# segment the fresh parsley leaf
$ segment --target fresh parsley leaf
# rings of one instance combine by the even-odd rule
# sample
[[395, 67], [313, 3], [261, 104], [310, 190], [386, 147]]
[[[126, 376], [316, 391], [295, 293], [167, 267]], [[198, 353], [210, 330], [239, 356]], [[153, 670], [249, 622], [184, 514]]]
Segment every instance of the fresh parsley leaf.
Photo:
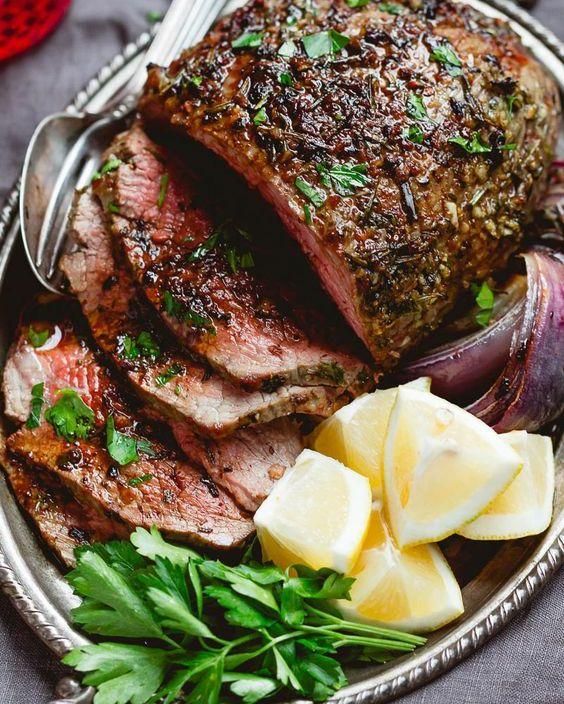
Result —
[[379, 2], [378, 8], [383, 12], [394, 15], [401, 15], [404, 9], [403, 6], [390, 2]]
[[310, 206], [306, 204], [305, 203], [303, 207], [305, 223], [308, 225], [312, 225], [312, 212]]
[[204, 593], [206, 597], [216, 600], [220, 606], [224, 609], [224, 617], [228, 623], [234, 626], [250, 629], [268, 628], [275, 622], [274, 618], [264, 613], [247, 598], [234, 592], [230, 587], [219, 584], [212, 584], [204, 587]]
[[473, 283], [471, 289], [475, 297], [475, 302], [480, 310], [476, 313], [475, 318], [476, 322], [482, 327], [487, 327], [492, 317], [495, 297], [494, 293], [485, 281], [481, 285]]
[[120, 208], [118, 204], [113, 201], [112, 201], [107, 204], [107, 208], [108, 212], [115, 214], [119, 214], [120, 212]]
[[293, 80], [292, 75], [288, 72], [284, 72], [279, 75], [279, 83], [284, 86], [289, 87], [293, 86]]
[[256, 584], [267, 585], [284, 582], [286, 578], [284, 572], [278, 567], [271, 563], [262, 564], [257, 562], [252, 561], [245, 564], [241, 564], [233, 568], [238, 574], [253, 580]]
[[78, 558], [83, 552], [90, 551], [94, 552], [100, 556], [106, 563], [126, 577], [130, 575], [136, 570], [143, 569], [147, 566], [147, 562], [135, 549], [131, 542], [114, 540], [106, 543], [99, 543], [92, 545], [79, 546], [75, 550], [75, 554]]
[[122, 164], [124, 163], [122, 160], [115, 156], [111, 156], [101, 167], [99, 170], [94, 173], [92, 177], [92, 181], [99, 180], [102, 176], [115, 170]]
[[41, 413], [44, 403], [44, 382], [41, 382], [33, 385], [31, 392], [30, 412], [26, 422], [26, 428], [33, 429], [40, 426]]
[[267, 121], [268, 117], [264, 106], [263, 106], [256, 112], [253, 118], [253, 123], [257, 126], [261, 125], [262, 124]]
[[314, 34], [303, 36], [302, 42], [308, 58], [318, 58], [324, 56], [331, 56], [341, 51], [351, 41], [348, 37], [335, 31], [334, 28], [326, 31], [322, 31]]
[[177, 376], [183, 372], [183, 367], [178, 363], [173, 363], [170, 367], [156, 377], [156, 384], [158, 387], [162, 387], [169, 383], [173, 378]]
[[160, 346], [153, 336], [148, 331], [142, 331], [136, 339], [126, 335], [118, 339], [118, 353], [120, 357], [132, 360], [142, 357], [149, 358], [153, 360], [157, 359], [161, 353]]
[[122, 704], [129, 702], [140, 704], [147, 702], [160, 687], [164, 679], [170, 655], [167, 651], [142, 645], [110, 643], [99, 643], [101, 644], [82, 646], [72, 651], [63, 658], [63, 663], [81, 672], [89, 673], [84, 678], [84, 684], [96, 687], [98, 692], [95, 698], [99, 704]]
[[160, 177], [159, 188], [159, 192], [157, 202], [157, 206], [159, 209], [163, 206], [168, 190], [170, 177], [167, 171]]
[[86, 550], [78, 555], [76, 568], [67, 575], [67, 580], [77, 594], [85, 599], [82, 604], [72, 611], [74, 621], [92, 634], [133, 638], [161, 638], [163, 633], [147, 605], [128, 579], [110, 565], [96, 552]]
[[209, 332], [216, 332], [213, 323], [209, 317], [200, 314], [194, 311], [176, 297], [168, 290], [163, 293], [163, 305], [166, 313], [180, 321], [188, 324], [194, 327], [205, 329]]
[[192, 85], [196, 87], [199, 87], [203, 82], [203, 78], [204, 77], [196, 75], [198, 76], [192, 76], [187, 79], [187, 82]]
[[372, 1], [370, 0], [346, 0], [349, 7], [354, 8], [355, 8], [363, 7], [367, 5]]
[[314, 653], [300, 654], [295, 663], [294, 671], [298, 676], [305, 695], [310, 697], [315, 701], [324, 701], [331, 697], [334, 693], [347, 684], [347, 680], [340, 665], [334, 658]]
[[297, 572], [299, 576], [289, 579], [284, 588], [290, 588], [304, 599], [325, 600], [346, 599], [350, 599], [350, 589], [355, 580], [326, 569], [316, 571], [301, 565], [297, 565], [293, 567]]
[[59, 391], [57, 396], [58, 400], [49, 408], [45, 411], [45, 418], [54, 428], [58, 436], [61, 436], [70, 441], [77, 439], [85, 439], [93, 427], [95, 415], [91, 408], [85, 404], [81, 397], [73, 389], [64, 389]]
[[201, 621], [192, 611], [186, 581], [184, 569], [179, 565], [171, 562], [166, 558], [157, 557], [153, 568], [141, 574], [139, 578], [145, 589], [146, 596], [152, 604], [158, 616], [162, 628], [192, 636], [211, 639], [216, 639], [206, 624]]
[[49, 338], [50, 336], [50, 332], [47, 328], [47, 330], [36, 331], [32, 326], [30, 326], [28, 332], [27, 338], [29, 343], [35, 348], [42, 347]]
[[135, 547], [139, 555], [155, 561], [157, 557], [166, 558], [171, 562], [185, 567], [190, 560], [202, 559], [196, 553], [185, 547], [177, 546], [163, 540], [162, 536], [155, 526], [151, 526], [150, 532], [143, 528], [137, 528], [131, 535], [131, 542]]
[[327, 197], [326, 193], [322, 190], [313, 186], [306, 181], [303, 177], [300, 176], [295, 179], [295, 185], [301, 193], [309, 199], [314, 206], [318, 208], [322, 207]]
[[498, 145], [498, 149], [502, 151], [514, 151], [518, 148], [516, 143], [507, 143], [499, 146]]
[[410, 91], [407, 101], [407, 114], [412, 118], [419, 121], [427, 120], [428, 116], [427, 110], [422, 97]]
[[249, 32], [243, 34], [231, 42], [232, 49], [255, 48], [261, 46], [263, 40], [264, 34], [255, 32]]
[[443, 65], [449, 74], [454, 77], [462, 75], [462, 63], [455, 51], [448, 41], [445, 41], [435, 46], [432, 50], [430, 55], [430, 59]]
[[146, 18], [149, 23], [156, 23], [161, 21], [163, 16], [160, 12], [152, 10], [153, 11], [148, 11], [146, 15]]
[[251, 579], [240, 573], [236, 569], [229, 567], [218, 561], [213, 561], [207, 560], [200, 563], [199, 568], [204, 575], [210, 578], [227, 582], [231, 585], [233, 590], [242, 595], [253, 599], [264, 606], [277, 612], [279, 608], [271, 590], [256, 583]]
[[115, 429], [115, 422], [114, 418], [111, 414], [107, 419], [106, 424], [106, 447], [109, 454], [119, 465], [124, 466], [138, 460], [139, 456], [137, 450], [137, 440], [134, 438]]
[[403, 137], [414, 143], [418, 144], [422, 144], [424, 140], [425, 136], [424, 132], [419, 125], [415, 124], [405, 129], [403, 133]]
[[370, 182], [370, 178], [367, 174], [367, 164], [339, 164], [329, 167], [323, 164], [317, 164], [316, 168], [320, 176], [322, 184], [328, 187], [332, 187], [335, 192], [342, 196], [349, 196], [354, 195], [355, 191], [359, 188], [365, 187]]
[[468, 153], [471, 154], [490, 153], [493, 149], [487, 142], [486, 143], [478, 132], [473, 132], [471, 139], [460, 136], [449, 138], [448, 142], [458, 146]]
[[154, 475], [149, 473], [136, 477], [135, 477], [128, 480], [128, 485], [132, 487], [136, 487], [148, 482], [149, 482], [153, 479]]
[[291, 40], [283, 42], [278, 51], [278, 55], [287, 58], [291, 58], [296, 54], [297, 50], [297, 46], [295, 42]]
[[278, 689], [279, 685], [275, 679], [269, 678], [247, 673], [224, 673], [223, 678], [224, 682], [230, 683], [230, 691], [242, 699], [243, 704], [255, 704], [263, 699], [268, 697]]

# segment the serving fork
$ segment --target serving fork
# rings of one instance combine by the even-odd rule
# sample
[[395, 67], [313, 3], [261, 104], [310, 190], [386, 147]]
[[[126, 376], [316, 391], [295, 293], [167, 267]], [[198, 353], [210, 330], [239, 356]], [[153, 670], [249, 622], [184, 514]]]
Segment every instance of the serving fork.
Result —
[[66, 233], [68, 216], [75, 189], [86, 187], [99, 166], [102, 153], [115, 135], [124, 128], [127, 119], [133, 112], [147, 75], [146, 66], [150, 63], [167, 66], [182, 49], [198, 42], [205, 34], [226, 4], [226, 0], [173, 0], [148, 49], [132, 77], [98, 111], [70, 112], [56, 113], [45, 118], [37, 127], [28, 146], [23, 169], [20, 202], [20, 218], [25, 250], [34, 273], [44, 287], [56, 293], [62, 291], [63, 279], [58, 266], [59, 257], [72, 247]]

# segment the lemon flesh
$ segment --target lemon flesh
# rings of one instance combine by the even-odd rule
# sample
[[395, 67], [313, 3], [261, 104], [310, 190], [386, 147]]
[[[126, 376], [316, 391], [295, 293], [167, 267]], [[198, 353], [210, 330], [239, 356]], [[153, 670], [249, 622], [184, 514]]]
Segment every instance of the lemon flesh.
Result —
[[[396, 399], [398, 388], [396, 387], [363, 395], [338, 411], [319, 425], [308, 439], [308, 443], [314, 450], [335, 459], [369, 479], [374, 498], [380, 499], [382, 495], [382, 471], [385, 441], [390, 415]], [[407, 386], [429, 391], [430, 387], [430, 379], [426, 377], [410, 382]]]
[[555, 479], [554, 460], [550, 438], [521, 431], [515, 431], [499, 436], [506, 442], [520, 455], [523, 461], [523, 468], [505, 491], [489, 505], [481, 515], [458, 531], [464, 537], [476, 540], [498, 540], [513, 539], [541, 533], [547, 529], [552, 519]]
[[264, 558], [272, 561], [283, 569], [295, 564], [304, 564], [316, 569], [329, 568], [342, 573], [350, 571], [359, 555], [369, 522], [372, 498], [368, 479], [347, 468], [340, 463], [311, 450], [303, 450], [293, 468], [286, 472], [256, 513], [254, 519]]
[[369, 530], [361, 554], [350, 575], [356, 579], [351, 589], [351, 601], [339, 600], [336, 604], [345, 617], [351, 620], [394, 628], [411, 632], [426, 632], [434, 630], [455, 619], [463, 613], [462, 595], [456, 580], [439, 548], [434, 545], [422, 545], [400, 551], [395, 545], [380, 511], [373, 510]]
[[400, 549], [427, 542], [436, 542], [456, 532], [464, 525], [476, 517], [506, 488], [520, 470], [522, 462], [517, 452], [487, 425], [464, 410], [432, 394], [404, 386], [399, 389], [390, 419], [384, 455], [384, 490], [390, 526], [395, 539]]

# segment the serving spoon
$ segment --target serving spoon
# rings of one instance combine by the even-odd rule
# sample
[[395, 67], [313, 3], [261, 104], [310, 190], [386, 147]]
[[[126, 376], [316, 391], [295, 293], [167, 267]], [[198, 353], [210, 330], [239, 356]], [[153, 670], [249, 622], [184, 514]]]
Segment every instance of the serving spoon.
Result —
[[168, 65], [183, 48], [193, 45], [203, 37], [226, 4], [227, 0], [173, 0], [150, 46], [132, 77], [96, 112], [70, 112], [56, 113], [45, 118], [37, 127], [28, 146], [23, 167], [20, 203], [20, 216], [24, 247], [32, 269], [41, 284], [55, 294], [63, 291], [63, 278], [57, 265], [61, 255], [73, 247], [66, 234], [68, 217], [75, 189], [84, 187], [89, 184], [100, 163], [102, 154], [114, 136], [125, 127], [127, 117], [133, 112], [147, 76], [147, 64]]

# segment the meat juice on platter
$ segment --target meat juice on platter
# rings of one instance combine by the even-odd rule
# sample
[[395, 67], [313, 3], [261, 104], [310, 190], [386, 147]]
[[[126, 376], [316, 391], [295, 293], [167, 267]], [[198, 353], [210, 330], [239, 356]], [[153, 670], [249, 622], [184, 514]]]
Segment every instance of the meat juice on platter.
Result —
[[[87, 633], [130, 640], [82, 647], [66, 657], [106, 703], [173, 701], [182, 694], [213, 704], [226, 696], [254, 702], [283, 691], [322, 702], [348, 682], [340, 663], [385, 662], [424, 643], [421, 635], [456, 620], [465, 609], [460, 587], [441, 549], [446, 537], [493, 541], [538, 535], [550, 525], [555, 481], [551, 441], [537, 431], [564, 411], [564, 256], [541, 235], [561, 217], [561, 170], [551, 167], [561, 115], [557, 87], [508, 26], [461, 3], [250, 0], [167, 67], [151, 67], [136, 119], [109, 145], [89, 187], [76, 194], [68, 224], [76, 248], [60, 262], [73, 301], [41, 303], [24, 312], [2, 376], [6, 414], [13, 426], [1, 456], [13, 493], [59, 561], [72, 569], [67, 578], [83, 602], [73, 618]], [[134, 662], [138, 657], [151, 674], [142, 684]]]

